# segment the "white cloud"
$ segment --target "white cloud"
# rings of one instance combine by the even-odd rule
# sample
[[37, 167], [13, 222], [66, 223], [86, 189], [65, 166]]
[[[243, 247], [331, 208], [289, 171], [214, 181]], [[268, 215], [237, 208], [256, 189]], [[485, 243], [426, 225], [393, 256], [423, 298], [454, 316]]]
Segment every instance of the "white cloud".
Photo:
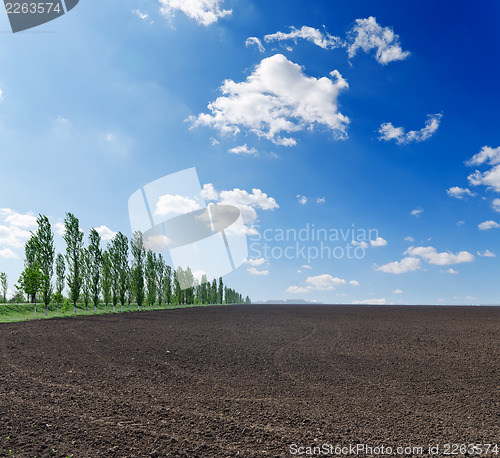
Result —
[[28, 231], [20, 228], [16, 226], [10, 226], [0, 225], [0, 246], [5, 246], [15, 248], [22, 248], [27, 240], [31, 237], [31, 233]]
[[495, 253], [494, 253], [489, 250], [485, 250], [484, 252], [477, 251], [478, 256], [485, 257], [496, 257]]
[[420, 217], [420, 216], [423, 212], [424, 210], [420, 208], [416, 208], [418, 209], [413, 209], [410, 213], [411, 215], [416, 217]]
[[399, 274], [407, 273], [407, 272], [419, 270], [422, 267], [420, 266], [421, 262], [420, 259], [413, 257], [405, 257], [400, 261], [396, 261], [380, 266], [375, 270], [381, 271], [386, 273]]
[[414, 242], [415, 240], [412, 236], [408, 236], [403, 240], [410, 242]]
[[0, 249], [0, 257], [6, 259], [19, 259], [18, 255], [13, 251], [9, 248], [3, 248], [5, 249]]
[[477, 195], [471, 191], [471, 190], [467, 188], [463, 188], [456, 186], [452, 187], [447, 190], [447, 194], [452, 197], [459, 198], [457, 199], [462, 199], [466, 196], [474, 197], [473, 196]]
[[239, 83], [227, 79], [220, 88], [223, 95], [208, 105], [209, 113], [201, 113], [197, 117], [191, 116], [188, 120], [192, 122], [192, 127], [207, 126], [216, 129], [222, 134], [238, 134], [243, 130], [247, 130], [276, 144], [293, 147], [297, 141], [293, 138], [285, 135], [307, 129], [311, 130], [316, 126], [324, 126], [339, 138], [347, 138], [346, 129], [350, 121], [347, 117], [338, 112], [337, 99], [340, 91], [347, 88], [348, 84], [336, 70], [329, 74], [335, 79], [307, 77], [304, 73], [302, 67], [290, 61], [284, 55], [278, 54], [261, 61], [246, 81]]
[[11, 226], [15, 226], [25, 228], [33, 228], [37, 227], [37, 218], [33, 214], [29, 213], [25, 214], [21, 214], [11, 209], [7, 208], [0, 208], [0, 215], [5, 216], [5, 222], [9, 223]]
[[293, 27], [289, 33], [278, 32], [273, 34], [266, 35], [264, 39], [267, 43], [275, 41], [281, 41], [303, 39], [311, 42], [324, 49], [331, 49], [341, 47], [343, 46], [342, 40], [338, 37], [333, 36], [325, 32], [324, 33], [317, 29], [307, 26], [303, 26], [300, 30]]
[[215, 189], [212, 183], [207, 183], [209, 184], [204, 184], [201, 194], [203, 198], [209, 201], [214, 201], [218, 200], [219, 196], [219, 194]]
[[468, 300], [472, 301], [477, 300], [477, 298], [473, 296], [466, 296], [465, 299]]
[[386, 240], [381, 237], [379, 237], [375, 240], [371, 240], [370, 243], [372, 247], [382, 247], [387, 245], [388, 243]]
[[382, 123], [379, 129], [379, 140], [384, 141], [388, 141], [395, 140], [400, 145], [404, 145], [413, 142], [421, 142], [430, 138], [438, 129], [442, 118], [442, 114], [436, 114], [432, 115], [429, 115], [424, 127], [418, 131], [410, 131], [406, 134], [404, 128], [400, 127], [394, 127], [392, 123]]
[[238, 155], [239, 154], [257, 155], [257, 150], [254, 148], [249, 148], [246, 143], [245, 145], [235, 147], [228, 150], [229, 153]]
[[500, 147], [496, 148], [492, 148], [487, 146], [484, 146], [479, 153], [473, 156], [470, 160], [466, 161], [466, 165], [471, 166], [487, 164], [492, 167], [488, 170], [483, 172], [476, 170], [471, 174], [468, 177], [469, 182], [474, 186], [481, 185], [492, 187], [495, 191], [500, 192]]
[[254, 267], [249, 267], [247, 270], [250, 274], [255, 275], [262, 276], [266, 276], [270, 273], [269, 272], [268, 270], [263, 270], [261, 271], [257, 269]]
[[310, 292], [310, 290], [306, 288], [298, 286], [291, 286], [286, 289], [286, 292], [293, 294], [306, 294]]
[[180, 195], [176, 195], [166, 194], [167, 195], [160, 196], [156, 204], [154, 214], [158, 216], [174, 215], [179, 215], [189, 213], [197, 210], [201, 208], [200, 204], [194, 200]]
[[113, 239], [117, 234], [117, 232], [115, 232], [108, 228], [107, 226], [102, 225], [99, 227], [95, 227], [96, 232], [100, 235], [103, 241], [108, 241]]
[[255, 37], [250, 37], [246, 40], [245, 45], [247, 47], [252, 45], [256, 45], [261, 53], [265, 53], [265, 49], [261, 42], [259, 38]]
[[352, 304], [365, 305], [385, 305], [387, 304], [387, 300], [386, 298], [383, 298], [379, 299], [367, 299], [363, 300], [353, 301]]
[[304, 269], [312, 270], [312, 267], [308, 265], [302, 265], [301, 267]]
[[441, 273], [455, 275], [459, 274], [459, 272], [452, 268], [450, 268], [445, 270], [443, 269], [442, 268]]
[[466, 251], [462, 251], [456, 254], [448, 252], [444, 252], [438, 253], [434, 247], [430, 246], [426, 247], [411, 247], [403, 254], [413, 257], [420, 257], [430, 264], [443, 266], [448, 265], [471, 262], [475, 260], [474, 255]]
[[393, 61], [404, 60], [411, 54], [407, 51], [403, 51], [399, 42], [399, 37], [390, 27], [381, 27], [376, 21], [376, 17], [370, 17], [366, 19], [357, 19], [355, 25], [348, 34], [347, 51], [350, 59], [354, 56], [360, 48], [367, 53], [372, 50], [376, 50], [375, 57], [378, 62], [385, 65]]
[[500, 224], [492, 220], [488, 220], [483, 222], [478, 225], [479, 230], [488, 230], [500, 227]]
[[393, 294], [399, 295], [403, 294], [403, 291], [400, 289], [395, 289], [393, 292]]
[[136, 9], [131, 12], [135, 14], [140, 18], [140, 19], [145, 21], [149, 19], [149, 14], [146, 12], [141, 12], [140, 10]]
[[465, 224], [465, 221], [461, 220], [457, 222], [456, 225], [460, 227], [461, 226]]
[[492, 166], [500, 164], [500, 147], [492, 148], [488, 146], [484, 146], [479, 153], [478, 153], [466, 162], [466, 165], [471, 166], [477, 165], [481, 165], [487, 163]]
[[63, 236], [65, 235], [66, 231], [66, 229], [64, 223], [60, 222], [58, 222], [54, 224], [55, 232], [60, 235]]
[[307, 203], [307, 197], [302, 195], [297, 195], [298, 200], [299, 204], [304, 205]]
[[362, 248], [366, 249], [370, 246], [369, 245], [366, 241], [360, 241], [352, 240], [351, 243], [352, 245], [361, 247]]
[[360, 286], [360, 282], [355, 280], [351, 280], [350, 282], [349, 280], [349, 283], [351, 286], [358, 287]]
[[231, 14], [233, 10], [227, 10], [221, 9], [221, 5], [225, 0], [159, 0], [161, 7], [160, 11], [164, 16], [169, 17], [173, 16], [176, 10], [181, 11], [187, 16], [195, 20], [200, 24], [207, 26], [217, 22], [219, 18], [221, 18]]
[[495, 198], [492, 202], [492, 206], [495, 211], [500, 212], [500, 200], [499, 198]]
[[264, 258], [260, 258], [256, 259], [247, 259], [246, 262], [248, 264], [255, 267], [265, 264], [268, 261]]
[[144, 248], [153, 252], [164, 252], [167, 248], [169, 240], [165, 235], [159, 234], [161, 235], [150, 235], [144, 238], [143, 242], [144, 244]]
[[234, 205], [241, 209], [243, 219], [246, 224], [253, 224], [257, 219], [257, 214], [255, 209], [269, 210], [273, 210], [279, 207], [274, 198], [270, 197], [259, 189], [253, 189], [251, 194], [246, 191], [236, 188], [231, 191], [221, 191], [219, 195], [219, 203], [227, 205]]
[[322, 198], [317, 198], [316, 203], [318, 204], [322, 204], [326, 202], [326, 198], [324, 197], [320, 197]]
[[4, 98], [3, 93], [3, 92], [0, 88], [0, 101], [3, 101]]
[[332, 276], [328, 274], [324, 274], [316, 276], [308, 277], [306, 280], [309, 289], [319, 291], [329, 291], [334, 290], [336, 286], [341, 286], [347, 284], [346, 280], [340, 279]]

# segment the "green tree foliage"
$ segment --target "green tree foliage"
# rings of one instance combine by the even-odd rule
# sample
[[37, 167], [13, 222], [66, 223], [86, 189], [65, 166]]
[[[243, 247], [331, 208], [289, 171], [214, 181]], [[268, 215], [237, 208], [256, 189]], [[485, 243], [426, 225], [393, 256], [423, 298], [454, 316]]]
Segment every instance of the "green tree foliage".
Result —
[[223, 293], [224, 291], [223, 286], [223, 282], [222, 277], [219, 278], [218, 293], [218, 302], [219, 304], [223, 304]]
[[82, 261], [83, 239], [83, 233], [79, 227], [79, 221], [72, 213], [67, 213], [65, 220], [65, 230], [64, 239], [66, 243], [66, 259], [69, 273], [67, 276], [67, 282], [69, 290], [69, 297], [74, 306], [74, 314], [76, 314], [76, 305], [79, 298], [82, 285]]
[[164, 290], [165, 300], [169, 306], [172, 302], [172, 270], [171, 266], [167, 265], [165, 265], [165, 273], [164, 286]]
[[100, 297], [100, 288], [102, 264], [102, 251], [100, 246], [101, 240], [100, 234], [93, 228], [91, 228], [89, 233], [88, 262], [88, 274], [90, 278], [90, 294], [94, 303], [94, 312], [96, 312]]
[[18, 281], [18, 289], [20, 289], [29, 297], [33, 298], [34, 308], [34, 316], [36, 316], [36, 296], [40, 289], [42, 280], [42, 275], [40, 267], [36, 259], [34, 262], [26, 266], [21, 275]]
[[101, 286], [103, 298], [105, 305], [105, 310], [107, 313], [107, 307], [111, 299], [111, 284], [112, 268], [111, 261], [108, 250], [105, 250], [102, 255], [101, 276]]
[[132, 272], [132, 286], [137, 304], [138, 304], [138, 309], [140, 310], [145, 298], [144, 271], [144, 265], [145, 253], [142, 234], [139, 230], [133, 233], [133, 238], [131, 241], [131, 250], [133, 259]]
[[113, 311], [115, 311], [119, 296], [119, 288], [120, 284], [119, 280], [120, 278], [119, 274], [120, 266], [120, 242], [116, 235], [108, 245], [108, 250], [110, 258], [111, 264], [112, 273], [111, 278], [111, 296], [113, 307]]
[[62, 295], [64, 289], [65, 283], [65, 264], [64, 257], [60, 252], [56, 258], [56, 291], [54, 295], [54, 299], [57, 304], [57, 314], [59, 314], [59, 308], [64, 299], [63, 294]]
[[161, 254], [158, 254], [156, 260], [156, 275], [157, 291], [158, 301], [160, 308], [164, 301], [165, 289], [165, 262]]
[[114, 237], [115, 252], [115, 260], [116, 264], [115, 269], [118, 279], [118, 296], [121, 306], [122, 311], [127, 298], [127, 292], [129, 289], [129, 278], [128, 255], [128, 238], [120, 232]]
[[91, 298], [92, 285], [91, 268], [91, 262], [89, 250], [83, 247], [82, 252], [81, 262], [82, 282], [81, 297], [85, 305], [85, 312], [88, 313], [88, 304]]
[[148, 250], [146, 255], [145, 272], [145, 277], [147, 289], [146, 299], [147, 303], [151, 309], [154, 304], [156, 300], [157, 294], [157, 261], [156, 254], [149, 250]]
[[8, 286], [7, 277], [6, 273], [2, 272], [1, 274], [0, 272], [0, 286], [2, 291], [3, 297], [3, 302], [6, 303], [7, 301], [7, 294]]
[[39, 215], [38, 220], [37, 218], [38, 229], [36, 233], [36, 251], [35, 258], [37, 259], [41, 272], [41, 279], [40, 290], [45, 307], [45, 316], [48, 316], [48, 306], [52, 298], [53, 288], [52, 278], [54, 271], [55, 250], [54, 245], [54, 237], [49, 220], [45, 215]]

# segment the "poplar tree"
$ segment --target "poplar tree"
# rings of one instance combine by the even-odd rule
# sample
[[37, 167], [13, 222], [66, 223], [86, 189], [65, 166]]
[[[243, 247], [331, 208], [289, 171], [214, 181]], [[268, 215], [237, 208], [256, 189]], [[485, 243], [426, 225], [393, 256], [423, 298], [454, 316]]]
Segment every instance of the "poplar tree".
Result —
[[65, 233], [63, 237], [66, 243], [66, 259], [69, 273], [67, 277], [67, 281], [70, 299], [73, 303], [74, 307], [74, 314], [76, 314], [76, 305], [79, 298], [82, 285], [82, 261], [83, 239], [83, 233], [79, 227], [79, 220], [72, 213], [67, 213], [65, 221]]
[[90, 294], [94, 303], [94, 313], [96, 313], [99, 301], [102, 263], [102, 251], [100, 246], [101, 240], [100, 234], [93, 228], [91, 228], [89, 233], [88, 262], [88, 274], [90, 278]]
[[53, 277], [55, 253], [54, 242], [54, 237], [49, 220], [46, 215], [39, 215], [38, 220], [37, 218], [38, 229], [36, 233], [36, 252], [35, 257], [38, 261], [41, 273], [41, 280], [40, 289], [45, 307], [45, 316], [48, 316], [48, 306], [52, 298], [53, 288], [52, 277]]
[[8, 288], [7, 277], [6, 273], [2, 272], [1, 274], [0, 272], [0, 279], [1, 287], [3, 294], [3, 302], [6, 303], [7, 301], [6, 295], [7, 295]]
[[145, 254], [142, 234], [139, 230], [133, 233], [133, 238], [131, 241], [131, 250], [133, 258], [132, 275], [132, 286], [139, 310], [140, 310], [143, 303], [145, 294], [144, 287], [144, 262]]
[[63, 295], [62, 293], [64, 289], [65, 271], [65, 266], [64, 257], [60, 252], [56, 258], [56, 292], [54, 298], [57, 304], [57, 314], [58, 316], [60, 304], [63, 302]]
[[101, 277], [101, 285], [103, 297], [103, 300], [105, 304], [105, 310], [107, 313], [107, 306], [110, 301], [111, 291], [111, 282], [112, 268], [109, 253], [106, 249], [102, 254]]

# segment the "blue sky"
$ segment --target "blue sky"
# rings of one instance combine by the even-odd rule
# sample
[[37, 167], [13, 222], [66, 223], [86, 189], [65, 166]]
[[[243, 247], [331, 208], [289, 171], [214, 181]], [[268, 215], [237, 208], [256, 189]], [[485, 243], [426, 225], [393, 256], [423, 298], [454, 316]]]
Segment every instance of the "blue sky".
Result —
[[[325, 302], [498, 304], [500, 209], [500, 143], [498, 132], [498, 52], [500, 41], [495, 27], [500, 8], [497, 2], [378, 1], [287, 1], [215, 0], [184, 2], [176, 0], [126, 0], [95, 3], [83, 0], [73, 11], [54, 21], [27, 32], [11, 34], [6, 13], [0, 13], [0, 155], [0, 271], [7, 272], [11, 289], [22, 269], [23, 245], [36, 213], [48, 214], [55, 226], [69, 210], [77, 215], [84, 230], [97, 226], [105, 237], [118, 230], [131, 235], [127, 203], [132, 192], [155, 179], [194, 166], [202, 184], [214, 186], [216, 202], [239, 205], [246, 219], [251, 261], [225, 277], [226, 282], [254, 300], [296, 298]], [[347, 257], [304, 259], [299, 251], [288, 259], [281, 255], [287, 246], [297, 248], [296, 242], [275, 240], [280, 231], [295, 232], [311, 227], [328, 231], [357, 229], [355, 240], [327, 241], [327, 249], [341, 253], [359, 247], [360, 260]], [[310, 238], [297, 244], [313, 253], [322, 246]], [[364, 239], [358, 230], [375, 230], [381, 239]], [[263, 234], [274, 239], [265, 243], [275, 251], [265, 258]], [[65, 247], [59, 234], [55, 237], [59, 252]]]

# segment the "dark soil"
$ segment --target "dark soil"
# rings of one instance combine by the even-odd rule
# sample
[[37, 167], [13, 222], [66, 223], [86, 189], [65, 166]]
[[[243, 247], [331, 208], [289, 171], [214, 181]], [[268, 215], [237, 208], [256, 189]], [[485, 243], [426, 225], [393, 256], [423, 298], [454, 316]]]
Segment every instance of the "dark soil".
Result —
[[392, 446], [424, 446], [426, 456], [429, 445], [456, 443], [500, 443], [500, 308], [494, 307], [250, 306], [200, 308], [48, 320], [0, 325], [0, 456], [24, 457], [164, 457], [291, 456], [290, 445], [308, 446], [361, 444]]

